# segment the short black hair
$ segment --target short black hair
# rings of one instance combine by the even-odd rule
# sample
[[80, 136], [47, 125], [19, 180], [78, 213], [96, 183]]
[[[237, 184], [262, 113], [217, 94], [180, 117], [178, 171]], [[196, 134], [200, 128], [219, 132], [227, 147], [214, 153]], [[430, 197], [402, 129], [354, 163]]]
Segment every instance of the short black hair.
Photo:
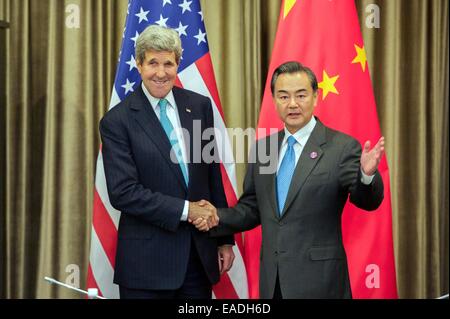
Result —
[[309, 68], [296, 61], [290, 61], [284, 63], [277, 67], [273, 73], [271, 81], [271, 89], [272, 95], [274, 95], [275, 87], [275, 83], [279, 75], [286, 73], [293, 74], [291, 73], [305, 72], [309, 79], [314, 93], [316, 93], [318, 89], [317, 79], [313, 71]]

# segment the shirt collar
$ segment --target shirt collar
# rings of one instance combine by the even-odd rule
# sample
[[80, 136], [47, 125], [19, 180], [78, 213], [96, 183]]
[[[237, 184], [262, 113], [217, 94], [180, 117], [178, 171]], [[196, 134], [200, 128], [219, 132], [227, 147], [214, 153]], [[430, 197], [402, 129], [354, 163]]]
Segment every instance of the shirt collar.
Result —
[[[158, 103], [162, 99], [153, 97], [148, 91], [143, 82], [142, 81], [141, 87], [142, 85], [142, 89], [145, 95], [149, 101], [152, 107], [156, 114], [156, 108], [158, 107]], [[175, 109], [176, 109], [176, 105], [174, 97], [173, 92], [171, 89], [168, 94], [164, 98], [168, 101], [169, 105]]]
[[292, 135], [300, 145], [304, 146], [306, 143], [317, 122], [314, 116], [312, 116], [311, 120], [302, 128], [293, 134], [291, 134], [285, 126], [285, 129], [284, 127], [285, 135], [283, 139], [282, 145], [283, 147], [286, 142], [287, 144], [287, 139]]

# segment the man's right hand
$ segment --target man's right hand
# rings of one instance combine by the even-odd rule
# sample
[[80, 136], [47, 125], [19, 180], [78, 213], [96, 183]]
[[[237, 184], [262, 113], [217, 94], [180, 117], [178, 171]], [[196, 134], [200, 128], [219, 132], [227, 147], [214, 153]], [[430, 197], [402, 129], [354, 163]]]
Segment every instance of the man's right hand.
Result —
[[217, 226], [219, 222], [219, 218], [217, 214], [217, 210], [212, 204], [205, 200], [203, 200], [196, 202], [189, 202], [188, 220], [191, 224], [196, 221], [202, 221], [202, 231], [207, 231], [211, 228]]
[[197, 220], [192, 221], [192, 224], [200, 231], [205, 232], [210, 230], [210, 226], [209, 228], [207, 221], [202, 218], [198, 218]]

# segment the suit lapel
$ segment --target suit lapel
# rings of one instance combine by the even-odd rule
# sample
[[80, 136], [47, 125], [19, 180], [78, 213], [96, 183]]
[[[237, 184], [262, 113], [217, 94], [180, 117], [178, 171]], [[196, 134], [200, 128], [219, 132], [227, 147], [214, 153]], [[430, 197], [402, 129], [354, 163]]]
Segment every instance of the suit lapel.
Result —
[[319, 161], [323, 153], [321, 146], [326, 143], [326, 139], [325, 128], [318, 119], [316, 125], [311, 134], [303, 150], [296, 167], [294, 173], [288, 193], [286, 201], [281, 218], [283, 218], [301, 188], [312, 171]]
[[170, 168], [187, 192], [187, 189], [181, 169], [179, 165], [172, 162], [170, 158], [171, 146], [170, 142], [164, 130], [161, 125], [159, 120], [152, 108], [140, 85], [139, 86], [131, 104], [131, 109], [135, 111], [133, 114], [134, 118], [140, 126], [152, 141], [160, 152], [163, 157], [168, 163]]

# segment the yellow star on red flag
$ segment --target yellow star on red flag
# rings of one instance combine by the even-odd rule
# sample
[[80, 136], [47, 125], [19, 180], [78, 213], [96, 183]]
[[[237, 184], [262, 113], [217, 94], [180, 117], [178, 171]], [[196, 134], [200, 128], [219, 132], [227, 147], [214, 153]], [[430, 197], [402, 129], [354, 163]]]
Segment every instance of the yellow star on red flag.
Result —
[[339, 95], [339, 93], [336, 88], [335, 84], [339, 77], [339, 75], [330, 78], [326, 71], [324, 69], [323, 74], [323, 80], [318, 85], [318, 87], [322, 89], [323, 93], [322, 98], [323, 101], [330, 92]]
[[359, 46], [355, 44], [354, 46], [357, 54], [357, 56], [353, 59], [352, 64], [356, 63], [360, 63], [362, 68], [363, 72], [365, 72], [366, 63], [367, 61], [366, 54], [364, 46], [363, 47], [359, 47]]
[[298, 1], [296, 0], [285, 0], [284, 4], [283, 17], [285, 19], [287, 15], [288, 15], [292, 8], [295, 4]]

